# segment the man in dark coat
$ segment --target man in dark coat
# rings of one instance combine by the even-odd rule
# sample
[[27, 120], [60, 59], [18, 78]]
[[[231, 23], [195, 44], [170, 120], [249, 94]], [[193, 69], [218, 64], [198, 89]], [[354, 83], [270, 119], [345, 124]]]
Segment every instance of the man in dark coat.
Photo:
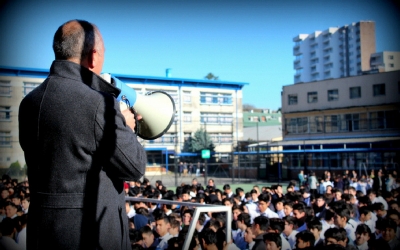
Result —
[[28, 168], [31, 197], [27, 230], [27, 249], [130, 249], [127, 218], [125, 208], [123, 180], [137, 180], [143, 176], [147, 160], [145, 152], [133, 132], [135, 121], [134, 115], [127, 109], [121, 113], [119, 106], [115, 98], [121, 91], [100, 77], [104, 59], [104, 46], [102, 37], [97, 27], [87, 21], [73, 20], [61, 25], [54, 36], [53, 47], [56, 59], [52, 64], [48, 78], [25, 97], [21, 103], [19, 113], [19, 137]]
[[385, 182], [382, 171], [380, 170], [379, 170], [373, 180], [373, 189], [376, 191], [381, 191], [383, 190], [385, 186]]

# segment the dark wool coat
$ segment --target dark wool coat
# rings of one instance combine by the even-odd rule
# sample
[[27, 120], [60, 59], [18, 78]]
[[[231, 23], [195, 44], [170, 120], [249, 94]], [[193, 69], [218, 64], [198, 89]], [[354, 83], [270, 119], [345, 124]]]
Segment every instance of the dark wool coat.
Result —
[[19, 121], [20, 143], [25, 155], [28, 170], [31, 198], [27, 228], [27, 249], [107, 249], [130, 249], [128, 229], [128, 220], [125, 209], [123, 180], [136, 180], [143, 176], [147, 160], [145, 152], [131, 129], [127, 126], [115, 98], [121, 92], [87, 69], [69, 61], [54, 61], [51, 67], [49, 76], [44, 82], [32, 91], [22, 100], [19, 111]]

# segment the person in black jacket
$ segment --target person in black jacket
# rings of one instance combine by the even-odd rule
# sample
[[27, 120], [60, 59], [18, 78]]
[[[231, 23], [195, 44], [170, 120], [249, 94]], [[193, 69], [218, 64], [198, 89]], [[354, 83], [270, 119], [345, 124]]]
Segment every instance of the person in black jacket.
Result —
[[54, 35], [53, 48], [55, 55], [48, 78], [40, 85], [33, 90], [22, 100], [19, 110], [19, 137], [21, 146], [24, 152], [27, 166], [31, 198], [27, 231], [27, 249], [130, 249], [128, 222], [126, 218], [124, 181], [136, 181], [144, 175], [147, 160], [145, 150], [138, 141], [134, 132], [135, 124], [134, 114], [128, 109], [122, 112], [116, 98], [122, 91], [100, 77], [103, 65], [105, 49], [102, 37], [99, 30], [95, 25], [83, 20], [71, 20], [60, 26]]
[[376, 173], [378, 174], [373, 178], [373, 189], [376, 191], [382, 191], [384, 189], [385, 185], [385, 180], [383, 175], [382, 170], [380, 170]]

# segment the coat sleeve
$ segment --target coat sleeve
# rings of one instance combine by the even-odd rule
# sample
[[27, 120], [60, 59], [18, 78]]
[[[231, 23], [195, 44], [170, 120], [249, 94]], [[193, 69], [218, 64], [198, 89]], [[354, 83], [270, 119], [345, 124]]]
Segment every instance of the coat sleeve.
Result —
[[115, 98], [109, 95], [104, 94], [103, 99], [99, 101], [95, 119], [95, 133], [97, 148], [98, 159], [101, 159], [101, 164], [109, 176], [123, 180], [137, 180], [144, 175], [147, 161], [146, 153], [143, 147], [138, 141], [136, 136], [130, 127], [127, 126], [124, 118], [120, 111], [119, 105]]

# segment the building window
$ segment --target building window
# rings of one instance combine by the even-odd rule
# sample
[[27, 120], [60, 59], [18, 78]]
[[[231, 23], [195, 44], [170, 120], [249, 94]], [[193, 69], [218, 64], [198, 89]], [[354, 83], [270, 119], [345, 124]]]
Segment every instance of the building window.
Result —
[[162, 136], [163, 137], [156, 138], [158, 139], [147, 141], [151, 144], [171, 145], [175, 145], [177, 142], [177, 135], [174, 133], [167, 133]]
[[389, 66], [389, 67], [394, 68], [394, 64], [390, 63]]
[[183, 91], [183, 102], [186, 103], [191, 103], [191, 92], [189, 91]]
[[232, 114], [224, 113], [201, 113], [200, 115], [200, 119], [201, 123], [219, 124], [224, 125], [232, 124], [233, 120], [233, 118]]
[[385, 127], [385, 112], [383, 111], [379, 111], [377, 112], [370, 112], [370, 129], [384, 129]]
[[233, 140], [232, 134], [218, 133], [211, 133], [210, 135], [209, 133], [211, 140], [212, 140], [214, 144], [231, 144]]
[[40, 85], [40, 83], [32, 82], [24, 82], [24, 86], [23, 93], [24, 96], [28, 94], [34, 89], [38, 86]]
[[335, 90], [328, 90], [328, 101], [337, 101], [338, 99], [338, 89], [333, 89]]
[[324, 117], [322, 116], [311, 116], [309, 119], [309, 127], [310, 133], [320, 133], [324, 132]]
[[307, 133], [308, 131], [308, 118], [306, 117], [300, 117], [302, 118], [297, 118], [297, 132], [300, 133]]
[[340, 130], [349, 132], [354, 131], [366, 130], [368, 127], [367, 114], [365, 113], [356, 113], [352, 114], [344, 114], [340, 116]]
[[9, 106], [0, 106], [0, 121], [10, 121], [11, 119], [11, 111]]
[[[296, 93], [296, 95], [292, 94], [291, 94], [289, 95], [288, 96], [288, 105], [296, 105], [298, 102], [298, 98]], [[400, 87], [400, 82], [399, 85]]]
[[314, 103], [318, 102], [318, 97], [317, 92], [308, 92], [308, 103]]
[[192, 116], [191, 112], [183, 112], [183, 121], [186, 123], [191, 123], [192, 121]]
[[0, 147], [11, 147], [11, 138], [12, 140], [11, 134], [10, 132], [0, 131]]
[[289, 119], [285, 119], [285, 123], [286, 131], [288, 134], [297, 133], [296, 125], [297, 121], [297, 119], [296, 118], [293, 118]]
[[328, 115], [330, 116], [325, 116], [325, 132], [327, 133], [338, 132], [338, 119], [337, 115]]
[[359, 98], [361, 98], [361, 87], [352, 87], [348, 90], [350, 90], [350, 99]]
[[377, 84], [373, 85], [373, 96], [380, 96], [385, 95], [385, 85], [384, 83], [382, 84]]
[[393, 55], [389, 55], [389, 59], [394, 59], [394, 56]]
[[398, 118], [399, 111], [397, 110], [391, 110], [387, 111], [384, 111], [370, 112], [370, 129], [396, 129], [400, 128], [400, 121]]
[[295, 133], [293, 134], [300, 133], [308, 133], [308, 117], [299, 117], [301, 118], [296, 118], [286, 119], [286, 131], [289, 133]]
[[163, 90], [163, 92], [165, 92], [171, 96], [171, 97], [174, 101], [175, 105], [175, 107], [179, 107], [179, 101], [178, 92], [173, 90]]
[[0, 81], [0, 96], [11, 96], [11, 86], [10, 81]]
[[[178, 92], [173, 90], [161, 90], [164, 92], [168, 94], [173, 100], [175, 104], [175, 107], [179, 107], [179, 99]], [[141, 94], [147, 94], [145, 93], [160, 91], [159, 89], [145, 89], [145, 91], [141, 92], [143, 91], [138, 92]]]
[[326, 115], [325, 118], [325, 133], [331, 133], [338, 132], [339, 128], [338, 123], [338, 119], [337, 115]]
[[200, 103], [202, 104], [221, 105], [232, 105], [232, 95], [230, 94], [213, 93], [209, 93], [201, 92], [200, 95]]
[[251, 122], [259, 122], [259, 117], [255, 116], [251, 116], [247, 118], [249, 119], [248, 120]]

